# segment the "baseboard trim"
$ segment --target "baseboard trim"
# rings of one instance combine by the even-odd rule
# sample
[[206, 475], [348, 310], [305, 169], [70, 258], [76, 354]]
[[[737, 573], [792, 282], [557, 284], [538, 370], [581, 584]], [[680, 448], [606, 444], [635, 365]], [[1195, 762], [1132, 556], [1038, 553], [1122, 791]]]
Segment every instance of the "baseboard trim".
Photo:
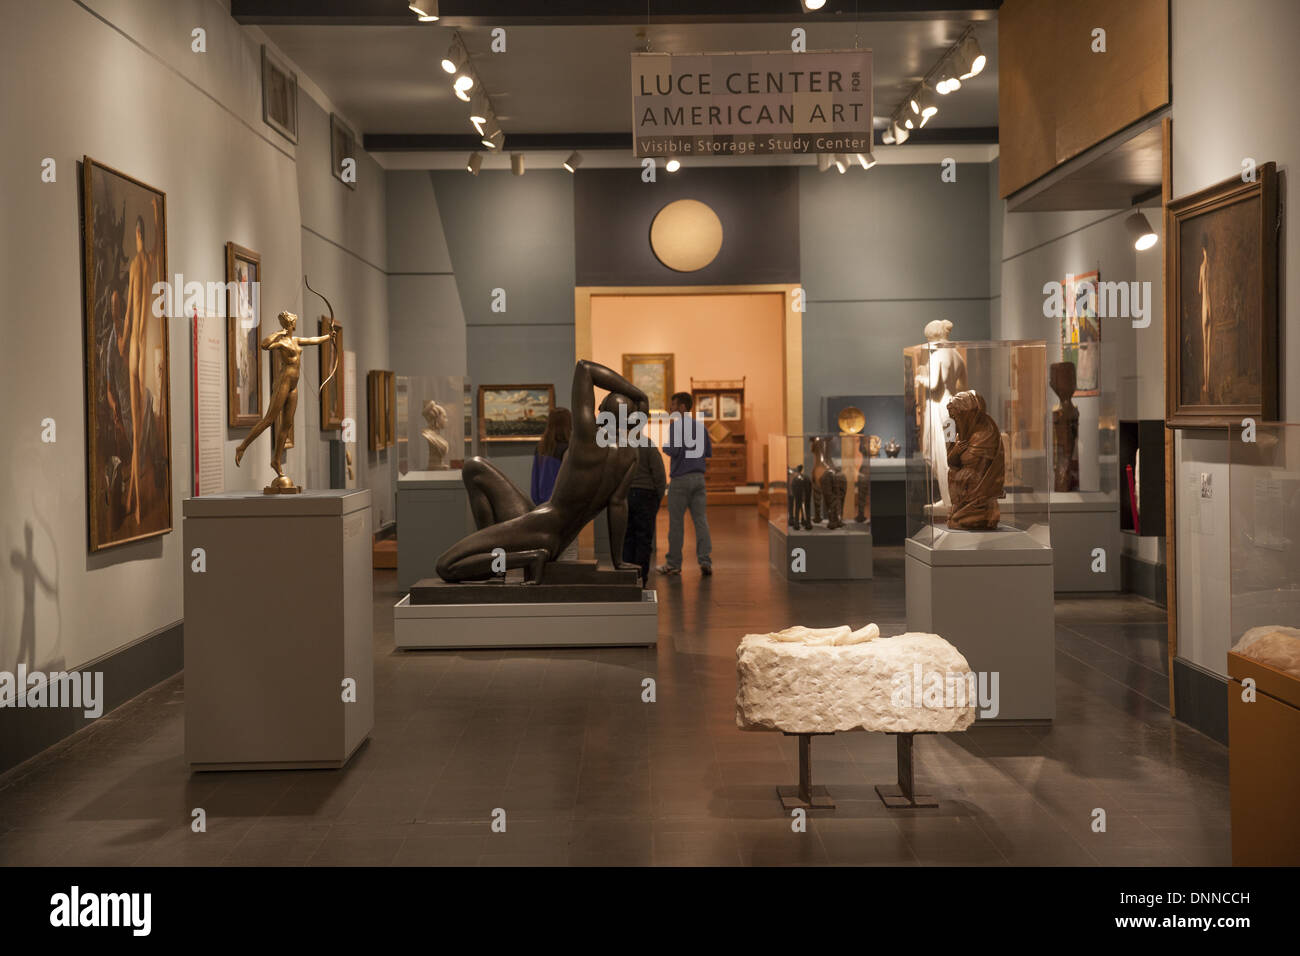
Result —
[[1121, 589], [1126, 592], [1135, 593], [1152, 601], [1163, 607], [1167, 606], [1166, 569], [1165, 565], [1145, 561], [1129, 554], [1121, 554]]
[[1221, 743], [1228, 744], [1228, 718], [1227, 679], [1181, 658], [1175, 657], [1173, 667], [1176, 718]]
[[183, 622], [178, 622], [69, 672], [80, 674], [99, 672], [103, 675], [103, 711], [99, 718], [87, 718], [83, 710], [65, 707], [53, 708], [6, 707], [0, 710], [6, 731], [0, 737], [0, 775], [107, 715], [126, 702], [182, 670], [184, 661]]

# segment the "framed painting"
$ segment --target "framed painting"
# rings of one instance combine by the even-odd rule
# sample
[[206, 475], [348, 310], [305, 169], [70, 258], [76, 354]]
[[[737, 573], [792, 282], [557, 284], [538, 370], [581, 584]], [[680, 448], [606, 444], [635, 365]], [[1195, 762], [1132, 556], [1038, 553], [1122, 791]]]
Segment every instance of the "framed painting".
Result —
[[[331, 164], [333, 176], [351, 189], [356, 189], [356, 134], [334, 113], [330, 113]], [[351, 159], [353, 167], [350, 176], [344, 176], [343, 161]]]
[[392, 371], [385, 371], [384, 376], [384, 418], [386, 441], [386, 445], [392, 448], [396, 443], [397, 400], [396, 374]]
[[1076, 397], [1090, 397], [1099, 395], [1098, 376], [1100, 348], [1100, 318], [1098, 308], [1099, 270], [1066, 276], [1063, 286], [1065, 310], [1061, 320], [1062, 359], [1076, 366]]
[[479, 385], [478, 393], [479, 442], [529, 442], [538, 440], [544, 432], [550, 412], [554, 407], [554, 386], [549, 384], [531, 384], [527, 385]]
[[262, 414], [262, 362], [260, 344], [261, 315], [260, 304], [261, 271], [259, 254], [232, 242], [226, 242], [227, 345], [227, 378], [228, 424], [233, 427], [248, 427], [256, 424]]
[[297, 143], [298, 83], [297, 75], [284, 64], [263, 44], [261, 48], [262, 60], [262, 101], [264, 122], [278, 132], [292, 143]]
[[669, 399], [674, 391], [674, 354], [666, 353], [642, 354], [626, 354], [622, 355], [623, 377], [643, 391], [649, 399], [649, 408], [652, 413], [667, 411]]
[[1279, 413], [1278, 308], [1278, 195], [1276, 165], [1270, 162], [1258, 166], [1252, 182], [1236, 177], [1169, 203], [1168, 294], [1166, 333], [1166, 422], [1172, 427], [1207, 427], [1240, 424], [1245, 417], [1275, 422]]
[[717, 405], [717, 395], [714, 394], [696, 395], [695, 412], [695, 416], [698, 420], [705, 421], [712, 421], [717, 419], [718, 412]]
[[82, 214], [87, 424], [88, 539], [91, 552], [170, 532], [172, 523], [168, 317], [155, 315], [154, 286], [167, 276], [165, 193], [87, 157], [82, 162]]
[[[325, 431], [341, 430], [345, 413], [344, 377], [341, 366], [343, 331], [341, 324], [334, 322], [338, 332], [338, 350], [340, 367], [324, 389], [320, 391], [320, 430]], [[329, 337], [331, 323], [329, 316], [319, 316], [319, 335], [327, 336], [326, 340], [319, 345], [319, 354], [320, 382], [324, 383], [335, 366], [335, 344]]]
[[720, 421], [740, 421], [743, 416], [743, 406], [740, 395], [736, 393], [721, 393], [718, 397], [718, 417]]

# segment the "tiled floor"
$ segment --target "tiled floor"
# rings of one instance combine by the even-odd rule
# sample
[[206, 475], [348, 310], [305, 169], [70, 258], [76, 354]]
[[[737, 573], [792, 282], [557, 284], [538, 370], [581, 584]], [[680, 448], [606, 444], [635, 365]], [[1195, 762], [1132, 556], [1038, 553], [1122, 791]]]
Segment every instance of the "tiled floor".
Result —
[[[741, 733], [734, 725], [735, 647], [742, 634], [798, 623], [817, 626], [875, 620], [887, 636], [904, 630], [902, 549], [878, 549], [874, 582], [786, 584], [767, 568], [766, 526], [747, 508], [715, 508], [712, 515], [716, 574], [704, 580], [690, 564], [680, 578], [659, 579], [660, 643], [657, 649], [397, 653], [392, 646], [391, 604], [398, 598], [394, 572], [377, 572], [374, 611], [376, 722], [371, 740], [343, 771], [188, 774], [183, 764], [184, 675], [166, 682], [0, 780], [0, 864], [388, 865], [601, 864], [976, 864], [1226, 864], [1230, 861], [1226, 748], [1168, 718], [1163, 611], [1136, 597], [1079, 598], [1057, 601], [1057, 720], [1049, 727], [989, 727], [917, 739], [919, 785], [941, 799], [938, 810], [890, 812], [871, 787], [894, 780], [894, 740], [862, 732], [815, 739], [814, 774], [838, 799], [834, 814], [811, 816], [806, 832], [796, 833], [774, 797], [774, 785], [796, 782], [795, 741], [776, 734]], [[206, 810], [207, 833], [191, 832], [193, 809]], [[642, 702], [644, 677], [657, 680], [657, 702]], [[492, 832], [492, 812], [505, 810], [506, 832]], [[1106, 811], [1106, 832], [1093, 832], [1094, 810]]]

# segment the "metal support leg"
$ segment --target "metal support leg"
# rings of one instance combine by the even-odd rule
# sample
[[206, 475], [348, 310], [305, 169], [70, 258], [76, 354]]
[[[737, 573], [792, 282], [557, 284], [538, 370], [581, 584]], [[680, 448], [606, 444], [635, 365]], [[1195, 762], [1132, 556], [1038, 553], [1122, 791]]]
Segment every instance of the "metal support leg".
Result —
[[913, 733], [901, 733], [896, 735], [897, 741], [897, 775], [898, 783], [894, 785], [877, 785], [875, 789], [885, 806], [892, 809], [931, 808], [938, 807], [938, 802], [933, 796], [916, 794], [914, 784], [913, 759]]
[[835, 805], [825, 787], [812, 785], [811, 734], [798, 734], [799, 774], [798, 787], [782, 786], [776, 788], [783, 807], [787, 811], [795, 809], [834, 809]]

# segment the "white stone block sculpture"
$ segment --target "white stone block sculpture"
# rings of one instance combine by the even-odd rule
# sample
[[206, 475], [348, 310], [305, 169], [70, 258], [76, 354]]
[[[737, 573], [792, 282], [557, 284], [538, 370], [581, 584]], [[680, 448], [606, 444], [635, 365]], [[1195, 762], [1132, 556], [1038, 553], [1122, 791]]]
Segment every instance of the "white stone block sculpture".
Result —
[[775, 730], [795, 734], [862, 730], [891, 733], [962, 731], [974, 722], [977, 707], [976, 680], [961, 652], [937, 634], [909, 633], [882, 639], [874, 624], [855, 632], [848, 627], [814, 630], [797, 627], [774, 633], [745, 635], [738, 648], [737, 724], [743, 730]]

